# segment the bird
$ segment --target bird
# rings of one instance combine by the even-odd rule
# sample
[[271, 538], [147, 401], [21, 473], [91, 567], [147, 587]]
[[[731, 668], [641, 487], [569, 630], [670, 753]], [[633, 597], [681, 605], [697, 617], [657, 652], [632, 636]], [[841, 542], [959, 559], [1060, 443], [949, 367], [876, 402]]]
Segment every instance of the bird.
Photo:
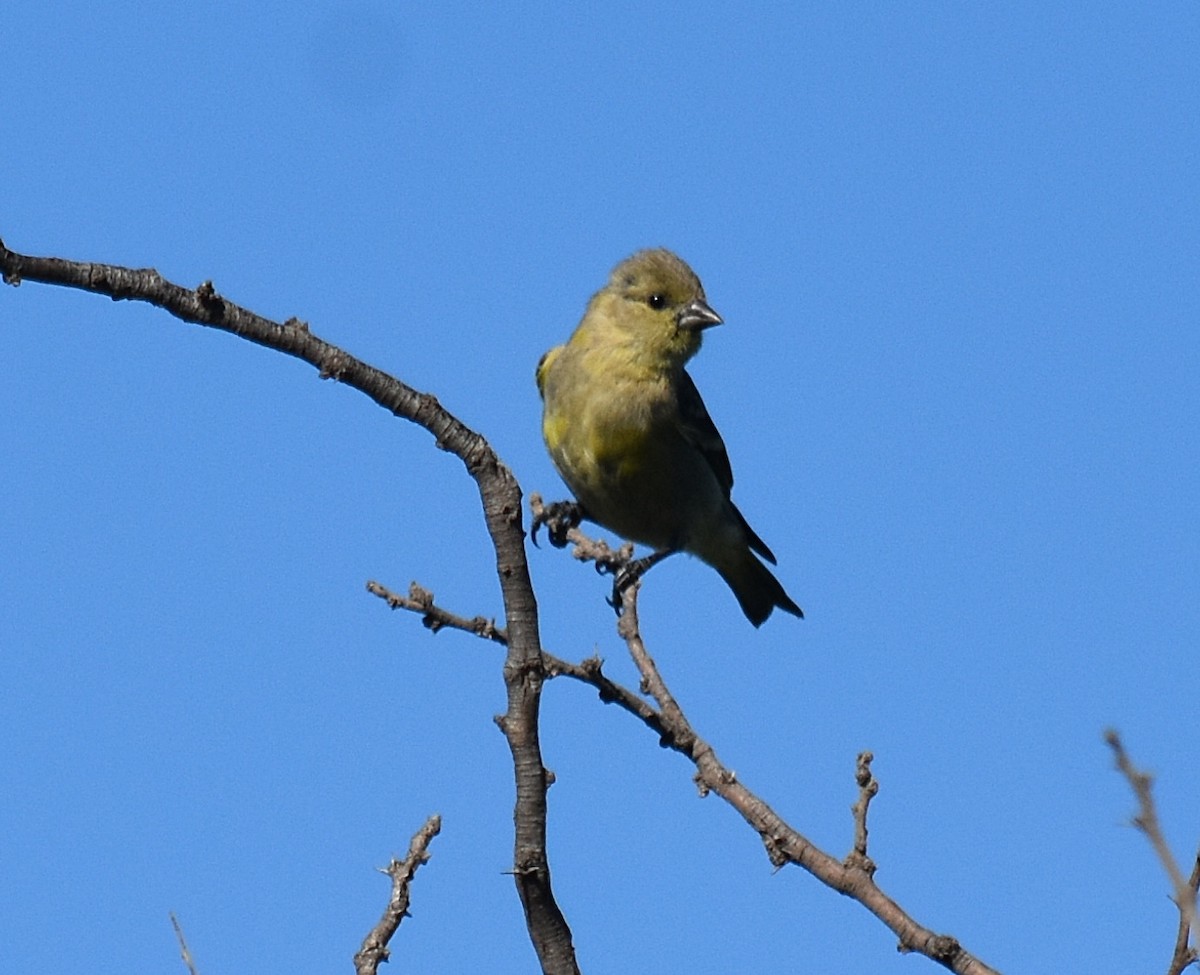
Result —
[[615, 266], [605, 286], [592, 296], [581, 320], [568, 341], [549, 350], [538, 363], [535, 380], [543, 403], [542, 433], [553, 464], [576, 498], [579, 515], [630, 541], [651, 547], [652, 554], [629, 565], [613, 596], [656, 563], [677, 552], [687, 552], [714, 568], [728, 585], [747, 619], [758, 628], [776, 608], [802, 619], [803, 612], [760, 558], [774, 565], [777, 559], [732, 502], [733, 473], [726, 448], [685, 365], [700, 349], [703, 332], [724, 322], [708, 303], [700, 279], [684, 260], [665, 248], [639, 250]]

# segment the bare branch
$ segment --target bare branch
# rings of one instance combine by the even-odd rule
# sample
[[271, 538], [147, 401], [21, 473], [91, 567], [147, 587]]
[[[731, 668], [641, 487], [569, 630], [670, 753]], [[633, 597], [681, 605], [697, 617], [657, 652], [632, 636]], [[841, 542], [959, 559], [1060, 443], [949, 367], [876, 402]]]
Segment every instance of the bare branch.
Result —
[[870, 802], [879, 792], [879, 783], [874, 777], [870, 767], [874, 757], [871, 751], [860, 752], [857, 758], [855, 778], [860, 790], [858, 799], [851, 808], [855, 825], [855, 835], [853, 851], [847, 856], [845, 863], [849, 867], [858, 867], [873, 875], [877, 867], [869, 856], [867, 850], [868, 833], [867, 818]]
[[356, 975], [375, 975], [381, 962], [387, 961], [390, 954], [388, 945], [403, 919], [409, 916], [408, 909], [410, 903], [409, 888], [418, 868], [429, 859], [428, 846], [441, 829], [441, 819], [439, 815], [433, 814], [413, 837], [407, 854], [401, 862], [393, 858], [387, 868], [381, 871], [392, 879], [392, 887], [389, 901], [380, 920], [365, 938], [361, 947], [354, 957]]
[[198, 971], [195, 964], [183, 934], [181, 926], [174, 912], [170, 912], [169, 917], [177, 938], [180, 948], [182, 959], [190, 975], [198, 975]]
[[433, 593], [421, 587], [415, 582], [411, 583], [408, 595], [401, 595], [374, 581], [368, 581], [366, 585], [367, 591], [385, 600], [392, 609], [404, 609], [421, 615], [423, 626], [435, 633], [444, 628], [461, 630], [507, 647], [508, 640], [507, 633], [503, 627], [497, 627], [494, 620], [483, 616], [468, 618], [457, 615], [435, 606]]
[[536, 605], [525, 556], [520, 489], [514, 477], [485, 439], [443, 408], [434, 396], [418, 391], [315, 336], [306, 323], [294, 318], [279, 324], [240, 307], [220, 296], [209, 281], [192, 290], [165, 280], [157, 271], [16, 254], [0, 243], [0, 276], [14, 286], [25, 280], [81, 289], [115, 299], [147, 301], [184, 321], [222, 330], [312, 364], [322, 376], [355, 388], [398, 417], [414, 422], [433, 435], [437, 446], [458, 456], [476, 483], [496, 557], [496, 567], [503, 598], [508, 649], [504, 669], [508, 705], [500, 725], [508, 742], [513, 762], [516, 797], [514, 812], [514, 876], [530, 935], [545, 975], [573, 975], [577, 970], [570, 930], [552, 895], [546, 847], [546, 791], [549, 779], [542, 762], [537, 726], [541, 690], [544, 679]]
[[1169, 877], [1173, 890], [1173, 899], [1180, 911], [1180, 925], [1172, 960], [1168, 971], [1169, 975], [1176, 975], [1190, 964], [1200, 960], [1200, 955], [1190, 944], [1191, 934], [1197, 928], [1197, 889], [1200, 884], [1200, 853], [1190, 878], [1185, 878], [1168, 845], [1163, 834], [1152, 795], [1153, 776], [1135, 768], [1117, 732], [1111, 729], [1105, 732], [1105, 741], [1113, 750], [1117, 768], [1126, 778], [1138, 802], [1139, 810], [1132, 820], [1133, 825], [1147, 837]]

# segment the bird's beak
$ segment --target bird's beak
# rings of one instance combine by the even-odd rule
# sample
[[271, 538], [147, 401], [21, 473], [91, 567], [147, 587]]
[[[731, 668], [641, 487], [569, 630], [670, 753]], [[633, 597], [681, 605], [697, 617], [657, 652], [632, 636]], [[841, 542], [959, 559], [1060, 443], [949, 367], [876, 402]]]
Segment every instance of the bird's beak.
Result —
[[684, 307], [681, 311], [678, 318], [678, 324], [681, 328], [699, 331], [715, 325], [723, 323], [723, 319], [702, 299], [696, 299]]

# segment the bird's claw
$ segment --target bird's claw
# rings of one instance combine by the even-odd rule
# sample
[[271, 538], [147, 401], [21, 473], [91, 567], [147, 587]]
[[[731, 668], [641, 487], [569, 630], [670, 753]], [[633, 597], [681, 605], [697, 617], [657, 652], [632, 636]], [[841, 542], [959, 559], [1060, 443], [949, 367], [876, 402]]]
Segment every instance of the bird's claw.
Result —
[[547, 528], [550, 542], [555, 548], [564, 548], [568, 543], [567, 533], [581, 523], [583, 516], [582, 508], [577, 502], [567, 501], [557, 501], [544, 506], [532, 519], [530, 538], [534, 545], [538, 545], [537, 533], [543, 525]]
[[605, 598], [605, 602], [616, 610], [618, 617], [625, 605], [625, 591], [631, 586], [637, 586], [637, 580], [641, 580], [644, 569], [640, 563], [644, 560], [638, 560], [634, 562], [629, 562], [618, 568], [606, 565], [601, 568], [600, 562], [596, 563], [596, 570], [602, 574], [611, 573], [617, 577], [612, 580], [612, 596]]

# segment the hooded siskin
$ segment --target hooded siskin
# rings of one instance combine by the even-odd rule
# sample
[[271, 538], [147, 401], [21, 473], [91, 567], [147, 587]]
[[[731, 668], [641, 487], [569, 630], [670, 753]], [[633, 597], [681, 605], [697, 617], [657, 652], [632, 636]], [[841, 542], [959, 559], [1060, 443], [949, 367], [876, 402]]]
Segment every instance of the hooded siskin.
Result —
[[803, 613], [755, 553], [774, 565], [775, 558], [731, 501], [733, 475], [725, 446], [684, 366], [700, 348], [702, 331], [723, 321], [707, 303], [700, 280], [686, 263], [666, 249], [641, 250], [617, 265], [606, 286], [592, 297], [580, 323], [566, 344], [551, 349], [538, 364], [537, 383], [544, 403], [543, 434], [552, 460], [589, 519], [627, 539], [664, 551], [688, 551], [716, 569], [732, 590], [747, 618], [758, 627], [776, 607], [801, 618]]

